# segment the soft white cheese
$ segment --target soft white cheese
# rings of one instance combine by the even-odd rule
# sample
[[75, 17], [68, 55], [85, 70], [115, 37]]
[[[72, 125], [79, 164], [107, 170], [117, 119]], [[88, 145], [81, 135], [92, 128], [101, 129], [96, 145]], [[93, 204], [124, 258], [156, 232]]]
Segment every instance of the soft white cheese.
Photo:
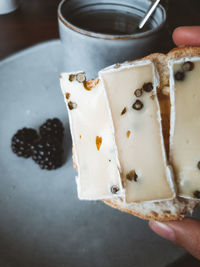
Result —
[[[75, 76], [80, 73], [63, 73], [60, 80], [62, 90], [68, 111], [71, 133], [73, 142], [74, 154], [77, 167], [78, 175], [77, 179], [78, 195], [80, 199], [94, 200], [111, 198], [124, 196], [124, 191], [122, 186], [119, 165], [116, 155], [116, 148], [106, 105], [105, 98], [102, 87], [102, 83], [97, 79], [93, 81], [95, 86], [86, 89], [83, 82], [78, 82], [75, 78]], [[80, 75], [81, 79], [83, 79], [83, 75]]]
[[[175, 195], [173, 180], [171, 170], [167, 165], [166, 157], [163, 139], [161, 121], [160, 110], [156, 92], [156, 88], [158, 85], [158, 76], [153, 63], [149, 60], [132, 63], [126, 63], [119, 66], [112, 66], [104, 70], [100, 71], [99, 76], [102, 81], [103, 79], [108, 111], [110, 116], [110, 122], [113, 126], [113, 131], [117, 148], [117, 157], [119, 157], [122, 173], [122, 178], [125, 185], [125, 198], [127, 203], [145, 201], [154, 201], [172, 199]], [[143, 88], [146, 83], [152, 84], [152, 90], [146, 92]], [[142, 96], [134, 96], [137, 89], [142, 89]]]
[[[171, 101], [170, 144], [170, 160], [173, 165], [175, 174], [178, 184], [179, 195], [186, 198], [196, 198], [200, 193], [200, 166], [197, 165], [200, 161], [200, 88], [200, 57], [194, 57], [190, 58], [184, 58], [177, 60], [170, 60], [168, 65], [170, 70], [170, 97]], [[190, 71], [183, 71], [183, 64], [186, 62], [191, 62], [194, 64], [194, 68]], [[182, 80], [177, 80], [176, 76], [178, 72], [182, 72], [184, 76]]]

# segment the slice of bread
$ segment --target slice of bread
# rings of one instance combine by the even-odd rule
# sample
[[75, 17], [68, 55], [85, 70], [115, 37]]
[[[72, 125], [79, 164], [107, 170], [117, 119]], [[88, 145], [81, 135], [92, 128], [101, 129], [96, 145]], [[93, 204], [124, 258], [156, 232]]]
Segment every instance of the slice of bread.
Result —
[[[192, 213], [194, 209], [200, 202], [199, 200], [191, 199], [186, 199], [181, 197], [177, 197], [171, 200], [158, 201], [154, 202], [148, 202], [126, 203], [120, 197], [102, 201], [112, 207], [120, 210], [137, 216], [144, 219], [151, 220], [165, 221], [181, 219], [188, 212]], [[148, 56], [144, 58], [136, 61], [145, 60], [151, 60], [155, 65], [159, 75], [160, 81], [160, 85], [157, 91], [161, 112], [163, 133], [166, 152], [169, 160], [169, 151], [170, 119], [170, 102], [169, 85], [169, 81], [170, 75], [168, 67], [168, 61], [182, 58], [187, 57], [191, 57], [200, 56], [200, 47], [180, 47], [172, 50], [167, 55], [156, 53]], [[77, 168], [76, 162], [73, 156], [74, 168]]]

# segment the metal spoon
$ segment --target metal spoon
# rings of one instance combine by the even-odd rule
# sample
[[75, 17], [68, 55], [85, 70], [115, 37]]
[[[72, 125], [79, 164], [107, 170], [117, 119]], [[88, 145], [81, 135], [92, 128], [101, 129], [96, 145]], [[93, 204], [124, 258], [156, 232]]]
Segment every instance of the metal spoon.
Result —
[[154, 12], [160, 1], [161, 0], [156, 0], [156, 1], [152, 3], [152, 4], [148, 10], [146, 14], [139, 24], [138, 26], [139, 30], [141, 30], [148, 20], [152, 14]]

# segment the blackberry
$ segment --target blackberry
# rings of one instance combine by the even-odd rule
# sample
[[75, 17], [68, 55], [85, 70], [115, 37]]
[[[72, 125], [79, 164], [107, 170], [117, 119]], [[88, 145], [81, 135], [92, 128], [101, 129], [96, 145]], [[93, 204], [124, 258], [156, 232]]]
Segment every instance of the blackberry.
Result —
[[11, 142], [11, 145], [12, 151], [20, 157], [22, 157], [27, 158], [31, 156], [31, 150], [30, 148], [32, 144], [33, 146], [34, 141], [39, 138], [38, 134], [37, 133], [34, 129], [30, 128], [23, 128], [19, 130], [13, 135]]
[[50, 170], [58, 168], [62, 165], [63, 161], [63, 154], [62, 143], [59, 142], [55, 139], [48, 137], [42, 137], [42, 138], [36, 141], [34, 145], [31, 146], [32, 154], [32, 159], [39, 165], [41, 169], [45, 169]]
[[39, 130], [41, 137], [48, 137], [56, 139], [61, 142], [62, 142], [64, 133], [64, 128], [62, 123], [58, 118], [55, 118], [51, 119], [47, 119], [45, 123], [41, 125]]

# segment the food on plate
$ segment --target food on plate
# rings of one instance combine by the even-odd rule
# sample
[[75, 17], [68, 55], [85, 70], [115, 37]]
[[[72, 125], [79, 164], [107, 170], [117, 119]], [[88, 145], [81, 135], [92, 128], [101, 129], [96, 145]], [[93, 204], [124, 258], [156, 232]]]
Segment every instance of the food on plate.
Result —
[[47, 138], [45, 137], [55, 138], [61, 143], [62, 143], [64, 134], [64, 128], [62, 123], [58, 118], [54, 118], [52, 119], [47, 119], [44, 124], [41, 125], [39, 129], [40, 136]]
[[63, 150], [62, 143], [60, 143], [57, 139], [48, 137], [40, 137], [31, 147], [32, 155], [32, 159], [39, 165], [41, 169], [45, 169], [50, 170], [59, 168], [63, 163]]
[[25, 127], [23, 128], [18, 130], [13, 136], [11, 142], [11, 146], [13, 153], [15, 153], [17, 156], [27, 158], [31, 156], [31, 145], [33, 145], [34, 141], [39, 138], [39, 137], [36, 130], [31, 128], [27, 128]]
[[23, 128], [17, 131], [12, 138], [11, 143], [11, 147], [13, 152], [19, 156], [26, 158], [30, 157], [39, 165], [41, 169], [53, 170], [59, 168], [63, 163], [63, 146], [64, 128], [62, 122], [57, 118], [55, 118], [46, 120], [40, 127], [39, 130], [39, 135], [36, 130], [31, 128]]
[[198, 133], [200, 128], [199, 104], [200, 100], [200, 48], [183, 47], [172, 50], [167, 55], [155, 53], [139, 60], [126, 62], [122, 64], [116, 64], [100, 71], [98, 78], [87, 81], [84, 72], [68, 73], [61, 74], [61, 86], [68, 111], [73, 144], [73, 154], [74, 164], [78, 172], [76, 179], [79, 198], [87, 200], [102, 200], [107, 204], [111, 206], [143, 218], [164, 221], [182, 218], [187, 212], [191, 212], [200, 203], [200, 143], [198, 139]]

